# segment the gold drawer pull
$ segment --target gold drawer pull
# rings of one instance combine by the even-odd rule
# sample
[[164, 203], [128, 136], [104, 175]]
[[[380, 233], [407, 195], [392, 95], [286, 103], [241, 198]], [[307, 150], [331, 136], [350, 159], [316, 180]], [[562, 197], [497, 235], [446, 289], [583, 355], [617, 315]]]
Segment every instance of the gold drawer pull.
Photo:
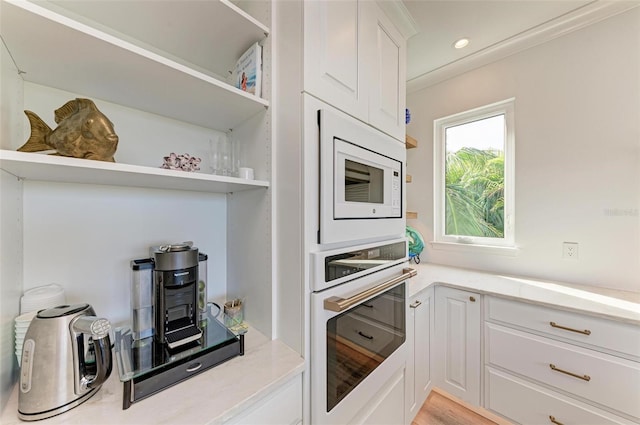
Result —
[[549, 322], [550, 326], [554, 327], [555, 328], [561, 329], [573, 332], [580, 333], [586, 335], [590, 335], [592, 331], [588, 330], [580, 330], [562, 326], [557, 324], [554, 322]]
[[566, 374], [583, 380], [586, 381], [590, 381], [590, 376], [586, 375], [580, 375], [567, 371], [561, 369], [556, 367], [554, 364], [549, 364], [549, 366], [552, 370]]
[[557, 419], [553, 416], [551, 415], [550, 414], [549, 419], [553, 424], [560, 425], [564, 425], [564, 424], [556, 420]]
[[334, 296], [328, 298], [324, 300], [324, 309], [329, 311], [340, 312], [347, 310], [357, 305], [370, 298], [378, 295], [406, 280], [417, 275], [417, 271], [410, 268], [404, 268], [401, 275], [379, 284], [351, 297], [346, 299]]
[[410, 308], [414, 309], [418, 307], [422, 304], [422, 302], [418, 300], [417, 299], [414, 303], [410, 304]]
[[469, 299], [471, 302], [475, 302], [476, 301], [475, 297], [471, 296], [470, 295]]

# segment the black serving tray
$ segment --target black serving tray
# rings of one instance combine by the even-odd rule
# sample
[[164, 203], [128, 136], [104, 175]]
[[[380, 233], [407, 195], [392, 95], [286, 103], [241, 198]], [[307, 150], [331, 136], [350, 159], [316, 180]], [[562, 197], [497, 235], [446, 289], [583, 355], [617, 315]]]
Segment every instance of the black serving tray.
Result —
[[134, 340], [130, 328], [116, 328], [115, 333], [115, 355], [118, 366], [120, 379], [123, 384], [123, 410], [129, 408], [132, 404], [237, 356], [244, 354], [244, 334], [236, 335], [209, 314], [206, 320], [201, 321], [200, 326], [203, 331], [203, 336], [198, 340], [172, 350], [165, 344], [160, 343], [150, 337], [139, 340]]

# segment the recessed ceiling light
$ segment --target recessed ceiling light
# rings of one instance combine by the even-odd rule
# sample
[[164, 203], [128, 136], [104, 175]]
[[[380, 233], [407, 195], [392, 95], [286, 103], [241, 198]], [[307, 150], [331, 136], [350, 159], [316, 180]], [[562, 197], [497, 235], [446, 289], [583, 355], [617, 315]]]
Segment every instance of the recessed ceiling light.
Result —
[[460, 38], [462, 39], [457, 40], [453, 45], [454, 48], [459, 49], [466, 47], [469, 43], [469, 39], [465, 38]]

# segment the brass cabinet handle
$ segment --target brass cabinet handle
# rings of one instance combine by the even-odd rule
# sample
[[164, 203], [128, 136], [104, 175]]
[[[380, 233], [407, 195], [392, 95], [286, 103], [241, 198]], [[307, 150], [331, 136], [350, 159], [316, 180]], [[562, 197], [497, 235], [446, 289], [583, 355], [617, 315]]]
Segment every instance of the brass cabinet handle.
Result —
[[557, 419], [553, 416], [551, 415], [550, 414], [549, 419], [553, 424], [560, 425], [564, 425], [564, 424], [556, 420]]
[[346, 299], [334, 296], [324, 300], [324, 309], [327, 310], [337, 312], [341, 312], [361, 303], [364, 300], [382, 293], [397, 284], [417, 275], [417, 271], [410, 268], [404, 268], [402, 274], [353, 296]]
[[414, 303], [410, 304], [410, 308], [413, 308], [414, 309], [418, 307], [422, 304], [422, 302], [418, 300], [417, 299]]
[[590, 381], [591, 377], [587, 375], [581, 375], [577, 374], [558, 368], [553, 364], [549, 364], [549, 367], [553, 370], [559, 372], [581, 379], [585, 381]]
[[471, 302], [475, 302], [476, 301], [475, 297], [471, 296], [470, 295], [469, 299]]
[[579, 333], [586, 335], [590, 335], [591, 331], [587, 329], [583, 330], [575, 329], [559, 325], [552, 321], [548, 323], [552, 326], [552, 327], [569, 331]]

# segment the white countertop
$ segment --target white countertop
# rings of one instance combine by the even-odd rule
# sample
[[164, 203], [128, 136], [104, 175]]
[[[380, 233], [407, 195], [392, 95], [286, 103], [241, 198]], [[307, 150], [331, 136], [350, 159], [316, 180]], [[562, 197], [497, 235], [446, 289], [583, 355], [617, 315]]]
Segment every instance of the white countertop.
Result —
[[522, 277], [494, 274], [472, 270], [423, 263], [419, 264], [412, 263], [408, 266], [418, 271], [418, 275], [410, 280], [408, 295], [412, 296], [431, 285], [438, 284], [460, 288], [484, 294], [489, 294], [531, 303], [537, 303], [569, 310], [582, 312], [602, 317], [640, 325], [640, 293], [623, 291], [591, 286], [545, 281]]
[[[58, 424], [118, 424], [122, 425], [129, 424], [220, 424], [249, 408], [255, 403], [289, 381], [304, 370], [304, 361], [299, 354], [278, 340], [271, 340], [251, 328], [245, 337], [245, 355], [237, 357], [136, 403], [126, 410], [122, 410], [123, 385], [118, 378], [117, 364], [107, 381], [93, 397], [81, 405], [57, 416], [36, 423], [43, 425]], [[26, 423], [17, 418], [18, 390], [16, 385], [0, 419], [1, 424], [6, 425]]]
[[[123, 388], [116, 369], [102, 387], [90, 400], [71, 410], [55, 417], [37, 422], [44, 425], [57, 424], [190, 424], [220, 424], [234, 417], [293, 378], [304, 371], [304, 361], [299, 354], [278, 340], [270, 340], [252, 328], [246, 335], [244, 356], [239, 356], [150, 397], [133, 404], [128, 410], [122, 410]], [[418, 275], [410, 280], [409, 295], [413, 296], [425, 288], [437, 284], [493, 295], [575, 311], [640, 325], [640, 293], [613, 290], [604, 288], [545, 281], [521, 277], [494, 274], [465, 269], [423, 263], [418, 265], [411, 263], [410, 266], [418, 271]], [[25, 424], [17, 418], [18, 390], [17, 384], [0, 418], [2, 425]]]

